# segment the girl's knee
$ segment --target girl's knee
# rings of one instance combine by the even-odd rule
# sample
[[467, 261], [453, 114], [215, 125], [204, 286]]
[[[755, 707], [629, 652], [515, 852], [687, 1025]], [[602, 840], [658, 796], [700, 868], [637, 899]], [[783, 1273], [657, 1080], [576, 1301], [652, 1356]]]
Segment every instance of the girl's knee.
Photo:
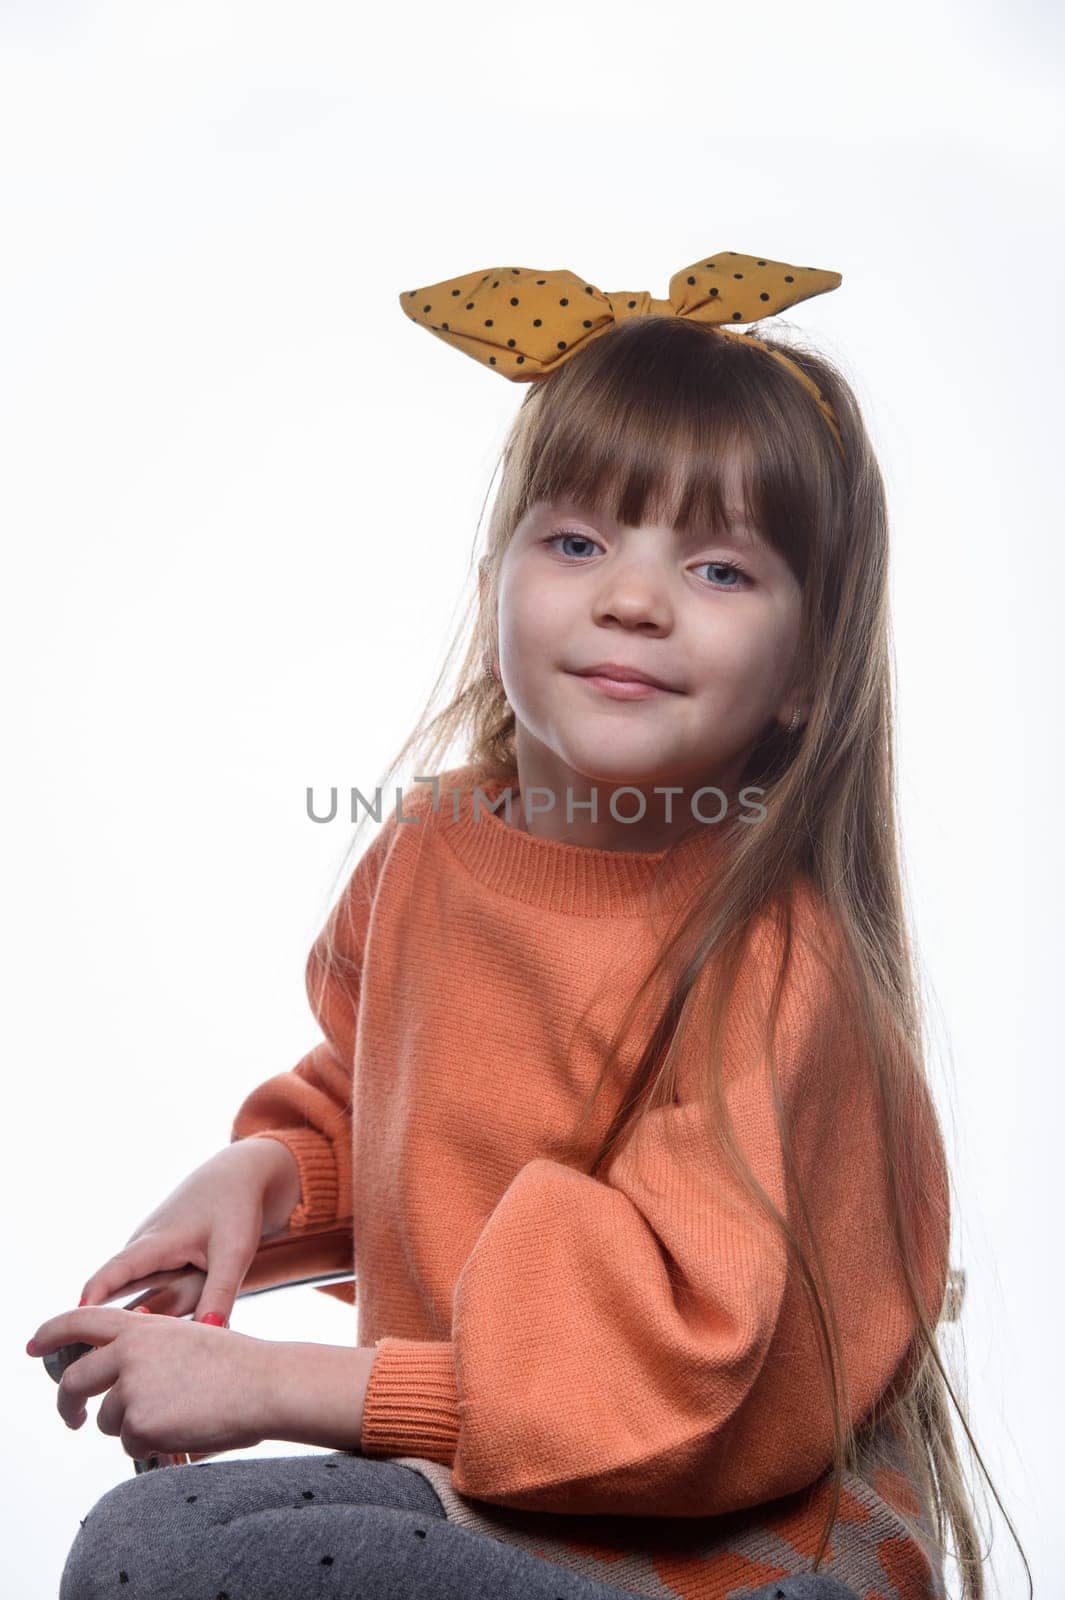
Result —
[[97, 1600], [97, 1596], [120, 1597], [134, 1568], [142, 1565], [146, 1542], [158, 1546], [180, 1539], [180, 1507], [184, 1504], [186, 1484], [176, 1482], [180, 1467], [131, 1477], [110, 1488], [83, 1517], [61, 1574], [59, 1600]]

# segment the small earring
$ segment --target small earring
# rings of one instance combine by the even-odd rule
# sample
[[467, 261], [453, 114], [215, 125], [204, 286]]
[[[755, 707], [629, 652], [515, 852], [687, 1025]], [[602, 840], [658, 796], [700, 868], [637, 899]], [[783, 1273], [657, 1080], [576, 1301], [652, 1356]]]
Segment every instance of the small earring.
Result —
[[794, 708], [791, 719], [786, 730], [787, 734], [792, 734], [798, 726], [800, 717], [800, 713], [799, 708]]
[[495, 677], [494, 669], [491, 661], [486, 659], [484, 666], [485, 675], [491, 678]]

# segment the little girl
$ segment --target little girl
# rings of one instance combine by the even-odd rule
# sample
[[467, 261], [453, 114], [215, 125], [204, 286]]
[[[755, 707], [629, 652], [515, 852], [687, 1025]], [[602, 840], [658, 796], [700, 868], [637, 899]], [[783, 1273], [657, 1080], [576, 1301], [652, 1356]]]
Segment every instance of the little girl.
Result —
[[[126, 1479], [89, 1510], [66, 1561], [60, 1600], [106, 1595], [281, 1600], [292, 1596], [715, 1600], [920, 1600], [943, 1595], [948, 1522], [965, 1600], [984, 1594], [973, 1516], [956, 1456], [935, 1324], [949, 1316], [950, 1176], [922, 1057], [920, 1014], [900, 885], [892, 748], [885, 488], [852, 390], [823, 357], [733, 330], [839, 284], [839, 275], [725, 252], [673, 275], [669, 300], [602, 291], [571, 273], [498, 268], [402, 295], [403, 310], [443, 340], [529, 388], [511, 432], [480, 570], [479, 608], [451, 701], [422, 718], [369, 802], [382, 825], [358, 859], [307, 961], [308, 992], [324, 1037], [301, 1061], [247, 1094], [226, 1147], [190, 1176], [86, 1285], [81, 1308], [41, 1324], [31, 1354], [80, 1339], [96, 1347], [64, 1372], [58, 1406], [74, 1427], [105, 1390], [97, 1424], [136, 1458], [152, 1451], [220, 1452], [275, 1438], [320, 1445], [323, 1454], [180, 1464]], [[224, 1327], [253, 1256], [267, 1237], [314, 1242], [342, 1225], [353, 1233], [359, 1322], [355, 1345], [272, 1344]], [[192, 1263], [198, 1290], [155, 1289], [149, 1317], [104, 1305], [124, 1287]], [[414, 751], [413, 783], [391, 782]]]

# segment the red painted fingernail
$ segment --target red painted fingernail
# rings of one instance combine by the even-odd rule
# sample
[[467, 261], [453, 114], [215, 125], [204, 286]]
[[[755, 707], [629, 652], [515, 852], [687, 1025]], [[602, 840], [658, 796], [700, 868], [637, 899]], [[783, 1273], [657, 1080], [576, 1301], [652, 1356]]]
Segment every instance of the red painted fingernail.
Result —
[[37, 1348], [34, 1340], [32, 1338], [27, 1342], [26, 1349], [26, 1353], [31, 1356], [37, 1356]]
[[203, 1323], [214, 1326], [225, 1326], [225, 1319], [218, 1313], [208, 1312], [200, 1319]]
[[87, 1303], [86, 1296], [83, 1294], [79, 1300], [78, 1304], [79, 1308], [83, 1306]]
[[131, 1308], [136, 1311], [151, 1314], [151, 1308], [145, 1304], [141, 1304]]

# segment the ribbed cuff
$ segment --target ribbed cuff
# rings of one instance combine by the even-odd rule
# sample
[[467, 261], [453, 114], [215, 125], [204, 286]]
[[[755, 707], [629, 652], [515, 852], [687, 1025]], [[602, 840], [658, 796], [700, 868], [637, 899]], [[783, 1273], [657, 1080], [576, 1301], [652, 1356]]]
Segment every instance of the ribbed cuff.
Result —
[[250, 1138], [269, 1138], [284, 1144], [294, 1156], [298, 1166], [301, 1196], [286, 1225], [286, 1231], [310, 1225], [317, 1227], [337, 1220], [338, 1180], [336, 1160], [331, 1141], [314, 1129], [294, 1128], [262, 1131], [246, 1136]]
[[453, 1343], [442, 1341], [419, 1341], [387, 1336], [377, 1341], [375, 1358], [364, 1397], [360, 1449], [365, 1456], [417, 1456], [451, 1465], [455, 1459], [459, 1430], [458, 1402]]

